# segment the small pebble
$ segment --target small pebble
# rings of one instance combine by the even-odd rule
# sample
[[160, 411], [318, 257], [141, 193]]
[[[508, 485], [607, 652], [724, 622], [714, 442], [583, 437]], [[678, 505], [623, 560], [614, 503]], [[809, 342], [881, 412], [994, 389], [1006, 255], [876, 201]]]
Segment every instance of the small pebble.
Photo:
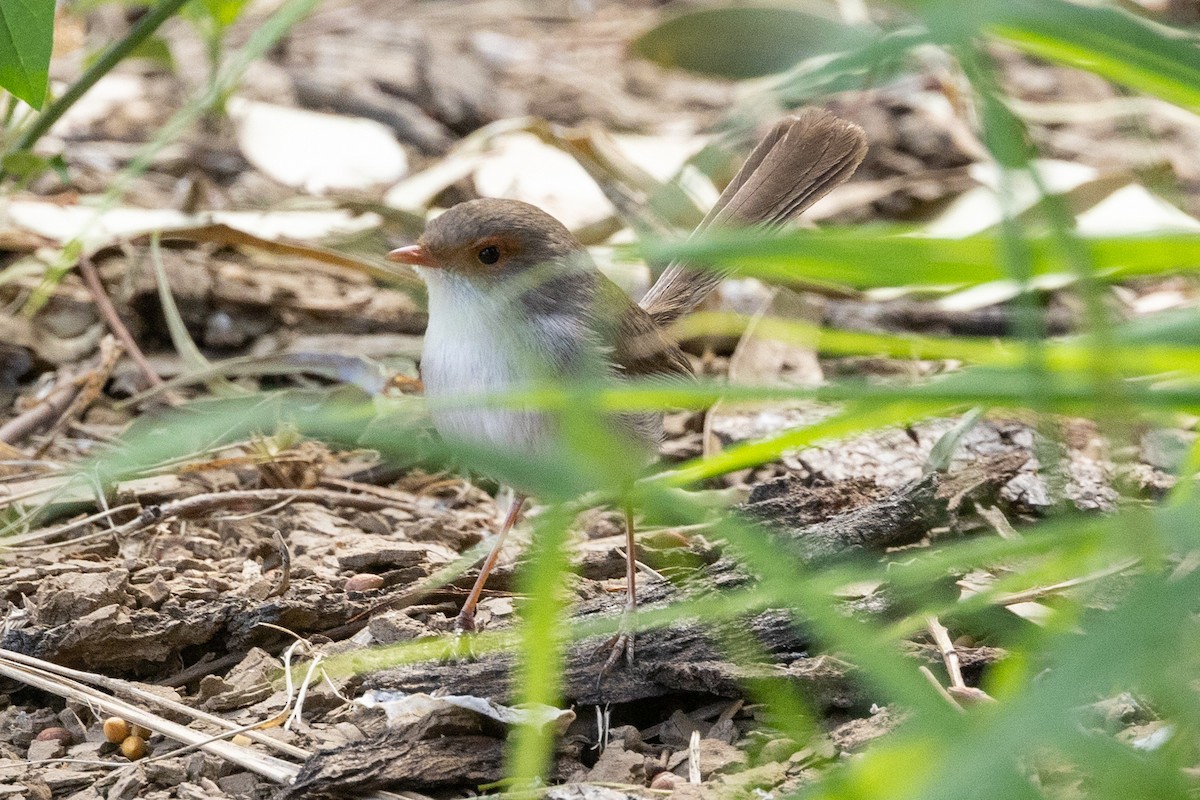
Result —
[[365, 574], [357, 574], [351, 577], [345, 582], [344, 591], [348, 593], [357, 592], [363, 592], [377, 589], [383, 586], [384, 580], [381, 576], [373, 574], [363, 573]]
[[650, 789], [667, 790], [674, 790], [683, 780], [680, 776], [668, 771], [664, 771], [655, 776], [650, 785]]

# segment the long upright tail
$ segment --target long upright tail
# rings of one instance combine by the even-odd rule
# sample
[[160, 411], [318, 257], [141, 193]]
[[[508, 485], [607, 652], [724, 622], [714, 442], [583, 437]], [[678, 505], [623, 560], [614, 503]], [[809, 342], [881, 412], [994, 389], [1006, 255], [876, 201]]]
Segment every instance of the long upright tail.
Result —
[[[780, 121], [755, 149], [696, 230], [695, 235], [713, 226], [776, 226], [794, 217], [851, 176], [867, 152], [866, 138], [861, 128], [822, 109], [811, 108]], [[692, 310], [711, 292], [725, 275], [718, 270], [692, 270], [685, 264], [674, 262], [668, 267], [639, 303], [659, 326], [664, 326]]]

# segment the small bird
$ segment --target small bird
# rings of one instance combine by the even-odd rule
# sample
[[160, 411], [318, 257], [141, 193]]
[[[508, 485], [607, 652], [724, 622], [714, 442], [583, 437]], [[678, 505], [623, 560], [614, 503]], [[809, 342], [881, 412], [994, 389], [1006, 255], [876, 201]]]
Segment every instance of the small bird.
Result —
[[[599, 272], [586, 250], [562, 223], [532, 205], [513, 200], [481, 199], [458, 204], [428, 223], [417, 244], [390, 251], [389, 258], [413, 266], [427, 284], [429, 319], [420, 367], [434, 425], [445, 441], [489, 444], [510, 452], [536, 454], [554, 446], [560, 435], [555, 414], [536, 409], [439, 407], [437, 400], [509, 392], [548, 378], [572, 379], [598, 364], [613, 379], [693, 375], [689, 361], [667, 332], [669, 324], [698, 306], [724, 276], [719, 271], [690, 269], [686, 264], [671, 263], [638, 304]], [[859, 127], [817, 108], [781, 120], [755, 149], [696, 230], [735, 226], [776, 226], [790, 220], [849, 177], [866, 154], [865, 136]], [[526, 497], [515, 495], [496, 540], [456, 620], [459, 631], [474, 631], [475, 607], [509, 530], [515, 525]], [[612, 422], [616, 432], [652, 450], [662, 438], [662, 413], [622, 414]], [[626, 508], [627, 612], [636, 608], [636, 564], [632, 511]], [[633, 637], [621, 633], [603, 670], [607, 671], [623, 653], [633, 662]]]

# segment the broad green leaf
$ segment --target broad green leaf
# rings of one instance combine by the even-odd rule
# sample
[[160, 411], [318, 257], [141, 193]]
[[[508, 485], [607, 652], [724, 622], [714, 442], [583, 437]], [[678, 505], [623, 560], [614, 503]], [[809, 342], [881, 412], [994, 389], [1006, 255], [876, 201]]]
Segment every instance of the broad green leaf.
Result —
[[35, 108], [41, 108], [47, 94], [48, 72], [53, 40], [55, 0], [1, 0], [0, 5], [0, 86]]
[[1194, 110], [1200, 110], [1200, 39], [1190, 33], [1156, 24], [1117, 8], [1077, 4], [1060, 0], [1019, 0], [1015, 2], [998, 3], [995, 21], [989, 27], [992, 33], [1033, 55], [1093, 72], [1115, 82]]
[[734, 79], [754, 78], [781, 72], [810, 57], [835, 52], [853, 43], [863, 35], [860, 31], [830, 19], [792, 8], [777, 6], [738, 6], [727, 8], [712, 8], [687, 12], [666, 21], [637, 38], [631, 45], [633, 53], [663, 66]]
[[983, 33], [995, 36], [1035, 56], [1086, 70], [1128, 87], [1192, 109], [1200, 110], [1200, 39], [1188, 32], [1158, 24], [1108, 4], [1078, 3], [1065, 0], [1008, 0], [996, 3], [965, 3], [954, 0], [925, 0], [919, 11], [935, 40], [954, 45], [963, 44]]

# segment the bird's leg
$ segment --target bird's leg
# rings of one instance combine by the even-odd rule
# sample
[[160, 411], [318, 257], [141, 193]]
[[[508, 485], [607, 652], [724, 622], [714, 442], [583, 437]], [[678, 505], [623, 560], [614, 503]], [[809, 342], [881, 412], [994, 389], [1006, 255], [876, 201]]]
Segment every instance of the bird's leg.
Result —
[[634, 533], [634, 520], [632, 508], [628, 507], [624, 508], [626, 536], [626, 572], [627, 592], [620, 632], [610, 642], [611, 651], [600, 673], [601, 679], [613, 668], [623, 655], [628, 666], [632, 666], [634, 661], [634, 633], [629, 629], [629, 615], [636, 611], [637, 604], [636, 595], [636, 578], [637, 566]]
[[526, 496], [518, 493], [514, 495], [512, 502], [493, 546], [482, 566], [478, 576], [456, 620], [455, 629], [460, 632], [475, 632], [475, 610], [488, 577], [497, 562], [506, 537], [517, 521]]

